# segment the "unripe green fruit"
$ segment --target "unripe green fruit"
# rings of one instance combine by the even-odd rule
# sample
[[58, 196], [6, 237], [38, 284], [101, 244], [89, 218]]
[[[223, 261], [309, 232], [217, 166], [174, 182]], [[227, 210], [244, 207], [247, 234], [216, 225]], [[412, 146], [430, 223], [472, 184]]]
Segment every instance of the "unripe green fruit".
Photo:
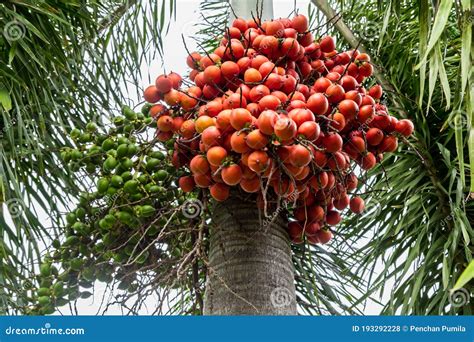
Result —
[[114, 125], [119, 126], [123, 125], [124, 122], [124, 118], [120, 116], [116, 117], [113, 120]]
[[86, 126], [86, 130], [91, 133], [95, 132], [97, 129], [97, 125], [93, 122], [89, 122]]
[[104, 194], [107, 190], [109, 186], [109, 180], [106, 178], [102, 178], [98, 180], [97, 185], [97, 191], [102, 194]]
[[104, 170], [106, 170], [110, 171], [114, 169], [117, 165], [117, 161], [115, 157], [111, 156], [109, 156], [104, 163]]
[[77, 258], [71, 260], [70, 265], [71, 269], [75, 271], [80, 271], [84, 263], [85, 262], [81, 259]]
[[84, 208], [80, 207], [78, 207], [75, 212], [75, 213], [77, 217], [77, 218], [82, 220], [84, 219], [86, 214], [86, 210]]
[[72, 139], [75, 139], [79, 137], [81, 133], [79, 129], [75, 128], [71, 130], [70, 135]]
[[41, 276], [46, 277], [50, 275], [51, 275], [51, 265], [49, 264], [44, 264], [40, 266], [40, 272]]
[[128, 147], [128, 155], [131, 156], [132, 156], [138, 153], [139, 148], [138, 147], [136, 144], [129, 144]]
[[50, 304], [51, 301], [49, 296], [41, 296], [39, 297], [38, 298], [38, 302], [40, 306], [45, 306], [49, 304]]
[[125, 170], [130, 170], [133, 166], [133, 161], [131, 159], [127, 158], [126, 158], [122, 160], [120, 164], [120, 167]]
[[123, 188], [126, 193], [133, 194], [137, 193], [138, 191], [139, 182], [136, 180], [133, 179], [126, 182], [125, 183], [123, 187]]
[[152, 171], [156, 169], [159, 166], [160, 162], [158, 159], [152, 158], [148, 158], [147, 161], [146, 168], [148, 171]]
[[126, 144], [122, 144], [118, 146], [117, 151], [117, 158], [121, 158], [127, 156], [128, 154], [128, 145]]
[[153, 175], [153, 179], [159, 181], [164, 181], [168, 176], [169, 175], [167, 171], [165, 170], [159, 170]]
[[165, 154], [163, 152], [159, 151], [153, 151], [150, 155], [150, 157], [155, 158], [159, 160], [164, 160], [165, 158]]
[[130, 142], [130, 140], [126, 137], [122, 136], [117, 139], [117, 143], [120, 145], [125, 144], [129, 144]]
[[110, 186], [107, 190], [106, 194], [109, 196], [113, 196], [117, 193], [118, 189], [114, 187]]
[[114, 187], [119, 188], [123, 185], [123, 180], [121, 176], [115, 175], [111, 177], [111, 183]]
[[76, 160], [76, 161], [82, 158], [83, 156], [83, 155], [80, 151], [75, 149], [71, 151], [71, 158], [72, 160]]
[[79, 137], [79, 141], [82, 143], [86, 143], [91, 141], [92, 139], [92, 137], [90, 133], [82, 133]]
[[104, 151], [108, 151], [114, 148], [115, 146], [115, 144], [113, 140], [109, 138], [108, 138], [104, 140], [101, 146]]
[[141, 109], [141, 113], [148, 116], [149, 114], [149, 112], [152, 106], [150, 103], [147, 103], [143, 105]]
[[55, 283], [53, 287], [53, 292], [55, 296], [61, 296], [63, 294], [64, 290], [64, 285], [62, 281], [59, 281]]
[[132, 175], [130, 171], [126, 171], [122, 173], [121, 176], [124, 182], [128, 181], [128, 180], [132, 179], [133, 176]]
[[71, 212], [66, 215], [66, 219], [67, 223], [72, 225], [73, 224], [75, 223], [77, 219], [75, 214]]
[[127, 119], [131, 120], [135, 120], [137, 115], [136, 114], [129, 106], [124, 106], [122, 109], [122, 113]]
[[135, 211], [138, 217], [148, 217], [152, 216], [155, 212], [156, 211], [154, 207], [150, 205], [142, 205], [144, 206], [139, 206], [135, 207]]
[[50, 288], [40, 287], [42, 288], [39, 288], [37, 292], [38, 296], [49, 296], [50, 294]]

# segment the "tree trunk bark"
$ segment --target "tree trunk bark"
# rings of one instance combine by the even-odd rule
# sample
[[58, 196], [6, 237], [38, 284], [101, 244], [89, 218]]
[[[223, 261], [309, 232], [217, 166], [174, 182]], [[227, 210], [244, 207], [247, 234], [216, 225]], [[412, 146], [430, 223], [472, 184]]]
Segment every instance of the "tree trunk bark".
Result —
[[204, 303], [204, 315], [296, 315], [296, 300], [294, 280], [294, 275], [289, 238], [285, 228], [287, 222], [283, 216], [274, 214], [275, 218], [265, 219], [256, 206], [255, 202], [244, 201], [232, 195], [227, 201], [217, 204], [214, 210], [213, 223], [210, 232], [209, 266]]

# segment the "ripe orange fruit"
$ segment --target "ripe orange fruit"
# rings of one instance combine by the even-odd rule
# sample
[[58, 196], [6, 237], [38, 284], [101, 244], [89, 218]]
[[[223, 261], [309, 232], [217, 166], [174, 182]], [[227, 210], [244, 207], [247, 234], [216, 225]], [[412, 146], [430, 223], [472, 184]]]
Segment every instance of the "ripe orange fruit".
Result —
[[350, 201], [350, 209], [353, 213], [357, 213], [358, 214], [363, 212], [365, 208], [365, 204], [364, 200], [360, 197], [356, 196], [357, 197], [353, 197]]
[[182, 176], [184, 177], [180, 177], [178, 183], [183, 192], [191, 192], [194, 188], [195, 184], [194, 180], [192, 176]]
[[412, 121], [407, 119], [403, 119], [399, 121], [398, 121], [395, 126], [395, 130], [399, 133], [406, 137], [408, 137], [412, 134], [414, 130], [414, 126]]
[[384, 134], [381, 129], [375, 128], [370, 128], [366, 133], [366, 139], [368, 144], [374, 146], [375, 146], [380, 144], [384, 138]]
[[165, 75], [161, 75], [157, 77], [155, 81], [155, 85], [159, 92], [163, 93], [163, 94], [167, 93], [173, 88], [173, 84], [171, 79]]
[[208, 150], [206, 155], [208, 161], [210, 165], [215, 166], [220, 166], [224, 160], [227, 156], [227, 152], [226, 149], [220, 146], [213, 146]]
[[246, 142], [247, 133], [245, 132], [234, 132], [231, 137], [230, 143], [233, 151], [237, 152], [238, 153], [244, 153], [250, 151], [250, 149]]
[[191, 159], [190, 164], [190, 168], [191, 172], [195, 175], [199, 175], [206, 174], [209, 170], [209, 164], [205, 157], [202, 155], [196, 155]]
[[218, 145], [222, 142], [222, 136], [220, 131], [217, 127], [213, 126], [210, 126], [203, 130], [201, 137], [201, 141], [208, 147], [210, 147]]
[[195, 128], [195, 124], [194, 120], [187, 120], [182, 123], [182, 124], [179, 131], [182, 136], [187, 139], [191, 139], [194, 135], [196, 131]]
[[253, 149], [258, 150], [263, 148], [268, 144], [269, 140], [267, 136], [262, 133], [259, 129], [254, 129], [256, 130], [252, 130], [246, 137], [245, 140], [248, 146]]
[[297, 144], [298, 145], [293, 145], [289, 156], [289, 160], [291, 164], [297, 167], [303, 167], [307, 165], [311, 162], [311, 154], [309, 150], [305, 147], [301, 145]]
[[261, 113], [260, 114], [257, 120], [257, 123], [260, 131], [265, 134], [270, 135], [274, 133], [274, 126], [276, 122], [278, 119], [278, 115], [275, 111], [271, 110], [266, 110]]
[[197, 186], [201, 188], [208, 188], [212, 182], [211, 174], [209, 172], [207, 173], [198, 175], [194, 175], [194, 177], [193, 178]]
[[157, 121], [157, 126], [160, 131], [164, 132], [168, 132], [172, 130], [173, 128], [173, 119], [171, 116], [167, 115], [162, 115]]
[[242, 108], [235, 108], [237, 109], [233, 109], [230, 115], [230, 123], [235, 130], [240, 130], [247, 126], [251, 124], [253, 120], [252, 117], [251, 113], [246, 109]]
[[253, 171], [257, 173], [261, 173], [265, 171], [268, 168], [270, 159], [267, 153], [263, 151], [253, 151], [248, 157], [248, 167]]
[[276, 121], [274, 128], [275, 135], [279, 138], [284, 141], [289, 140], [295, 137], [297, 132], [297, 128], [296, 124], [292, 119], [286, 118], [281, 118]]
[[204, 115], [199, 117], [198, 117], [195, 122], [195, 128], [198, 133], [201, 133], [207, 128], [215, 125], [215, 121], [210, 117], [206, 115]]
[[210, 193], [213, 198], [217, 201], [222, 202], [220, 201], [225, 201], [229, 196], [230, 192], [230, 188], [228, 185], [221, 183], [215, 183], [214, 185], [210, 186]]
[[239, 165], [235, 164], [232, 164], [232, 165], [224, 167], [221, 172], [221, 176], [223, 181], [228, 185], [232, 186], [238, 184], [242, 179], [242, 171]]
[[162, 97], [156, 86], [152, 85], [151, 85], [147, 87], [144, 92], [144, 100], [150, 103], [155, 103], [161, 100], [163, 98]]

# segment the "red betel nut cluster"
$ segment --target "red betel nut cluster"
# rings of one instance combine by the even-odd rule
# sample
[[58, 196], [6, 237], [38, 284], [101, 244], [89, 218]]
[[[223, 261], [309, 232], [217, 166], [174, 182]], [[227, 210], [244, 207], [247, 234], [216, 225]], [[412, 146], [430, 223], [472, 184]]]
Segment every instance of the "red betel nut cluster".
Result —
[[187, 64], [192, 69], [189, 78], [194, 84], [182, 89], [182, 78], [176, 73], [159, 76], [144, 92], [145, 100], [154, 104], [149, 112], [157, 121], [157, 138], [164, 142], [175, 138], [172, 160], [175, 167], [188, 169], [190, 174], [179, 179], [179, 185], [185, 193], [197, 187], [209, 189], [211, 196], [218, 201], [227, 200], [231, 187], [239, 187], [247, 193], [259, 193], [257, 204], [263, 205], [263, 193], [274, 191], [276, 196], [295, 203], [288, 229], [293, 243], [301, 243], [304, 235], [310, 243], [327, 243], [333, 235], [327, 227], [337, 225], [341, 220], [340, 212], [349, 207], [354, 214], [364, 211], [364, 201], [361, 197], [348, 195], [358, 186], [358, 178], [354, 172], [355, 163], [361, 168], [355, 172], [372, 169], [383, 157], [383, 153], [397, 150], [399, 135], [407, 137], [414, 131], [411, 120], [399, 120], [389, 115], [386, 106], [380, 102], [383, 90], [379, 84], [366, 89], [363, 85], [365, 79], [372, 75], [373, 67], [369, 56], [356, 50], [337, 52], [333, 38], [327, 35], [316, 40], [308, 27], [308, 19], [301, 14], [292, 18], [267, 21], [235, 19], [231, 27], [227, 28], [219, 46], [213, 52], [203, 54], [195, 52], [188, 55]]

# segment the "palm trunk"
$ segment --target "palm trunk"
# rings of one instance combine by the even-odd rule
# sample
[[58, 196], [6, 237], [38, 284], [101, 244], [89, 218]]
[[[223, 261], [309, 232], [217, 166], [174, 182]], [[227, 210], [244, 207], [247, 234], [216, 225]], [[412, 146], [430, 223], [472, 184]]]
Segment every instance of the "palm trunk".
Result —
[[289, 238], [285, 229], [287, 220], [280, 214], [273, 221], [259, 216], [263, 216], [256, 207], [255, 202], [248, 202], [234, 196], [224, 202], [219, 204], [215, 207], [213, 219], [215, 224], [211, 227], [210, 236], [209, 268], [204, 301], [204, 314], [209, 315], [296, 315], [296, 299], [294, 281], [294, 275]]

